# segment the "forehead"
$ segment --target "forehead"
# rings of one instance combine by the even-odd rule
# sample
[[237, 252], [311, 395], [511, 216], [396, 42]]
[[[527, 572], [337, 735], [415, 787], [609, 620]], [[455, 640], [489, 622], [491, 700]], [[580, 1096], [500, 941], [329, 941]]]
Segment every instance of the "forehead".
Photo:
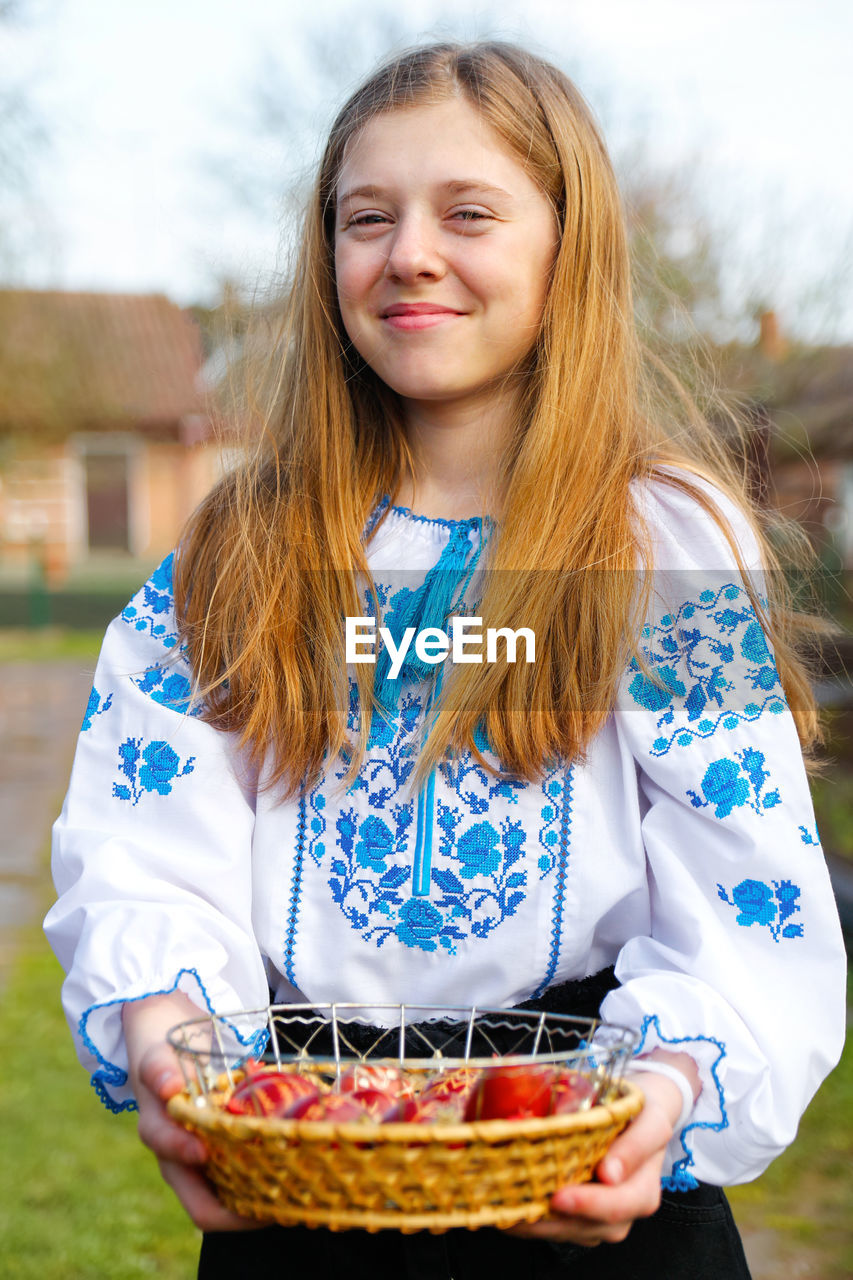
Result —
[[337, 196], [373, 185], [385, 189], [402, 185], [438, 185], [462, 178], [498, 186], [523, 194], [541, 190], [502, 137], [477, 109], [463, 97], [454, 97], [437, 103], [397, 109], [374, 116], [348, 142], [338, 177]]

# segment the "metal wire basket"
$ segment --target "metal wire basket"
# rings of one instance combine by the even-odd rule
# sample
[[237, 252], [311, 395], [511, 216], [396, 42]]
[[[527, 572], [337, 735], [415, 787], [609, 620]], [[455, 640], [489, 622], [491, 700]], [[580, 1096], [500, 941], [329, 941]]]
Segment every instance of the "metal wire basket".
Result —
[[[560, 1185], [588, 1180], [613, 1140], [642, 1106], [642, 1093], [621, 1078], [624, 1066], [637, 1044], [636, 1032], [590, 1019], [541, 1012], [425, 1006], [332, 1004], [328, 1005], [283, 1005], [184, 1022], [167, 1037], [182, 1065], [187, 1088], [167, 1104], [172, 1117], [202, 1138], [210, 1155], [205, 1169], [224, 1205], [241, 1215], [272, 1222], [346, 1228], [444, 1231], [452, 1227], [506, 1226], [547, 1216], [550, 1197]], [[506, 1064], [556, 1064], [582, 1073], [595, 1087], [587, 1108], [574, 1113], [521, 1120], [481, 1120], [464, 1123], [341, 1123], [236, 1115], [222, 1109], [250, 1057], [274, 1066], [321, 1073], [333, 1087], [354, 1062], [394, 1064], [409, 1072], [444, 1072], [463, 1066], [482, 1068]]]

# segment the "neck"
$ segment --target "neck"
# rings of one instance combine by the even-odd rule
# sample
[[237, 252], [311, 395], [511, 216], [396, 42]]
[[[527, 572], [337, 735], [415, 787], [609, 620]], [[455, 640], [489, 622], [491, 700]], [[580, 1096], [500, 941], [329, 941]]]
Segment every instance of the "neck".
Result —
[[510, 414], [490, 403], [489, 407], [448, 405], [408, 402], [405, 407], [404, 426], [415, 464], [415, 473], [403, 476], [394, 498], [397, 504], [407, 506], [425, 516], [444, 519], [455, 519], [484, 514], [496, 515], [500, 504], [502, 488], [502, 461], [510, 433]]

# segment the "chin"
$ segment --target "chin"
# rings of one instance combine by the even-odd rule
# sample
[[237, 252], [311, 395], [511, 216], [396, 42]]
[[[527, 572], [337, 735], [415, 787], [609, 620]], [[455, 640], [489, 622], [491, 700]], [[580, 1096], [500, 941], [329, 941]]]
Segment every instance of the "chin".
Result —
[[413, 403], [432, 404], [448, 404], [458, 401], [464, 401], [473, 393], [466, 388], [461, 388], [442, 386], [436, 386], [431, 384], [427, 386], [401, 386], [391, 388], [396, 391], [401, 400]]
[[434, 376], [429, 376], [422, 367], [410, 375], [389, 371], [387, 374], [380, 372], [383, 381], [402, 398], [411, 400], [440, 401], [468, 396], [475, 388], [466, 380], [449, 378], [446, 369], [435, 372]]

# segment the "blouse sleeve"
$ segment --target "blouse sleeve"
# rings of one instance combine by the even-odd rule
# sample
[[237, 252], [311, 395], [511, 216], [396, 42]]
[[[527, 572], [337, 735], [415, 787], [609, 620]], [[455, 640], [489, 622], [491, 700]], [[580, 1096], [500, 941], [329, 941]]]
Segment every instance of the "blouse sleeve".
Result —
[[[641, 1030], [640, 1054], [657, 1047], [689, 1052], [700, 1067], [703, 1089], [688, 1124], [670, 1143], [665, 1181], [679, 1189], [701, 1180], [722, 1186], [755, 1178], [793, 1139], [804, 1108], [839, 1057], [844, 1039], [846, 965], [836, 906], [816, 828], [797, 733], [764, 632], [729, 545], [717, 525], [694, 500], [661, 483], [646, 493], [646, 517], [656, 541], [651, 616], [643, 631], [643, 663], [633, 663], [620, 693], [616, 714], [617, 731], [636, 764], [651, 907], [651, 936], [631, 937], [620, 950], [616, 970], [621, 985], [603, 1002], [603, 1017]], [[754, 540], [742, 516], [717, 495], [716, 500], [734, 529], [754, 591], [762, 595], [761, 569]]]
[[66, 974], [62, 1000], [81, 1061], [91, 1071], [93, 1087], [111, 1111], [136, 1107], [128, 1083], [121, 1017], [122, 1003], [181, 989], [204, 1011], [224, 1013], [266, 1006], [269, 997], [263, 962], [253, 934], [251, 854], [255, 806], [251, 786], [239, 776], [229, 738], [202, 721], [191, 696], [190, 667], [177, 648], [169, 557], [107, 631], [79, 739], [68, 793], [53, 832], [52, 868], [58, 899], [44, 920], [47, 936]]

